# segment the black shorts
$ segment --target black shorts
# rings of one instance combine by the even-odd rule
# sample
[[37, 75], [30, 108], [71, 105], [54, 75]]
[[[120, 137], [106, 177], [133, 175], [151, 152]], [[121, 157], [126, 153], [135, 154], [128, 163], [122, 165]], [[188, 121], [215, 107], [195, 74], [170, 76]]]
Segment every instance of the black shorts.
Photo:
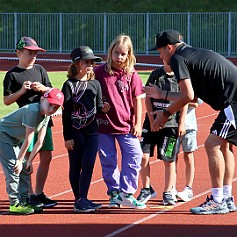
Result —
[[177, 132], [177, 128], [170, 127], [161, 129], [157, 132], [151, 132], [150, 127], [150, 122], [146, 120], [147, 121], [144, 121], [141, 139], [141, 146], [143, 153], [147, 153], [150, 154], [150, 158], [154, 156], [154, 150], [156, 145], [157, 147], [157, 158], [166, 161], [172, 162], [176, 160], [176, 155], [177, 157], [179, 143], [178, 140]]
[[237, 143], [237, 102], [228, 102], [230, 101], [226, 102], [224, 107], [220, 112], [218, 116], [212, 126], [210, 130], [210, 133], [214, 134], [222, 138], [235, 145], [236, 147]]

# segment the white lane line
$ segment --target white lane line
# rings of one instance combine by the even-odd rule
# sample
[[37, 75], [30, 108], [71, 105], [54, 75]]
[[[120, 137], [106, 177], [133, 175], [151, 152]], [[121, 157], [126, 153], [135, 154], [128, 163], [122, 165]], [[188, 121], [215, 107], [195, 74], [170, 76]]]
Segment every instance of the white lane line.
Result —
[[[187, 202], [181, 202], [173, 207], [172, 209], [168, 209], [156, 212], [153, 214], [149, 215], [146, 217], [138, 220], [117, 230], [106, 235], [103, 237], [112, 237], [125, 231], [144, 222], [156, 217], [158, 215], [169, 211], [172, 210], [177, 207], [184, 205]], [[199, 194], [194, 196], [192, 199], [193, 200], [209, 193], [210, 191], [211, 193], [211, 189], [209, 189]], [[237, 178], [236, 176], [233, 180], [233, 182], [236, 182]]]

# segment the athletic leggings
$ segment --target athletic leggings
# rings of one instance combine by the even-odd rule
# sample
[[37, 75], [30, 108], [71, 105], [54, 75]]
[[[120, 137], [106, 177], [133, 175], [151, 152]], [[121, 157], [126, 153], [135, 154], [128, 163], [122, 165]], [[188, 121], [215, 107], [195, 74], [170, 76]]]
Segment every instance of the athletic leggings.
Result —
[[97, 134], [84, 134], [77, 131], [73, 134], [74, 138], [74, 149], [68, 151], [69, 155], [69, 178], [72, 189], [76, 200], [80, 198], [87, 198], [88, 193], [91, 180], [94, 166], [98, 147], [98, 138]]

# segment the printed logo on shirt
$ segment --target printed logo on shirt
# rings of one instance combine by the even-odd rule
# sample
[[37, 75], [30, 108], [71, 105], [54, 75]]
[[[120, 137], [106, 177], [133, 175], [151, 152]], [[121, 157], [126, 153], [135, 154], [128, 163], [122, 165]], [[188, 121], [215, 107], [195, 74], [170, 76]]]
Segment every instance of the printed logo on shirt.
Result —
[[97, 120], [98, 125], [102, 124], [107, 126], [109, 123], [109, 122], [106, 118], [106, 120], [99, 118]]
[[153, 104], [154, 107], [157, 108], [167, 108], [169, 105], [169, 103], [165, 103], [154, 101]]
[[116, 86], [117, 86], [119, 91], [121, 92], [125, 92], [129, 90], [129, 85], [127, 84], [125, 84], [125, 82], [121, 80], [117, 80], [116, 82]]

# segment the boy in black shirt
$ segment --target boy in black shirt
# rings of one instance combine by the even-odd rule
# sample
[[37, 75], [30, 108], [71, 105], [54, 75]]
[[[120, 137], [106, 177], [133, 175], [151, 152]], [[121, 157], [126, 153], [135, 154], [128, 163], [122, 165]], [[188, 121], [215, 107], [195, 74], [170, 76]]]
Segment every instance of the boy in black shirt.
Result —
[[[39, 47], [36, 42], [32, 38], [23, 36], [17, 43], [16, 48], [16, 53], [19, 59], [18, 65], [7, 72], [4, 79], [3, 83], [4, 89], [4, 105], [10, 105], [15, 102], [21, 107], [28, 104], [39, 102], [41, 97], [46, 91], [52, 87], [50, 82], [46, 71], [41, 65], [35, 64], [36, 59], [38, 51], [46, 52], [45, 50]], [[36, 177], [35, 196], [31, 186], [31, 201], [38, 206], [50, 207], [55, 206], [57, 202], [46, 197], [43, 191], [44, 186], [47, 178], [50, 162], [52, 158], [53, 143], [52, 140], [52, 132], [51, 128], [52, 124], [52, 120], [50, 120], [47, 131], [44, 144], [39, 153], [40, 155], [40, 161]], [[37, 135], [35, 135], [29, 148], [27, 152], [32, 152], [33, 146], [37, 139]]]

